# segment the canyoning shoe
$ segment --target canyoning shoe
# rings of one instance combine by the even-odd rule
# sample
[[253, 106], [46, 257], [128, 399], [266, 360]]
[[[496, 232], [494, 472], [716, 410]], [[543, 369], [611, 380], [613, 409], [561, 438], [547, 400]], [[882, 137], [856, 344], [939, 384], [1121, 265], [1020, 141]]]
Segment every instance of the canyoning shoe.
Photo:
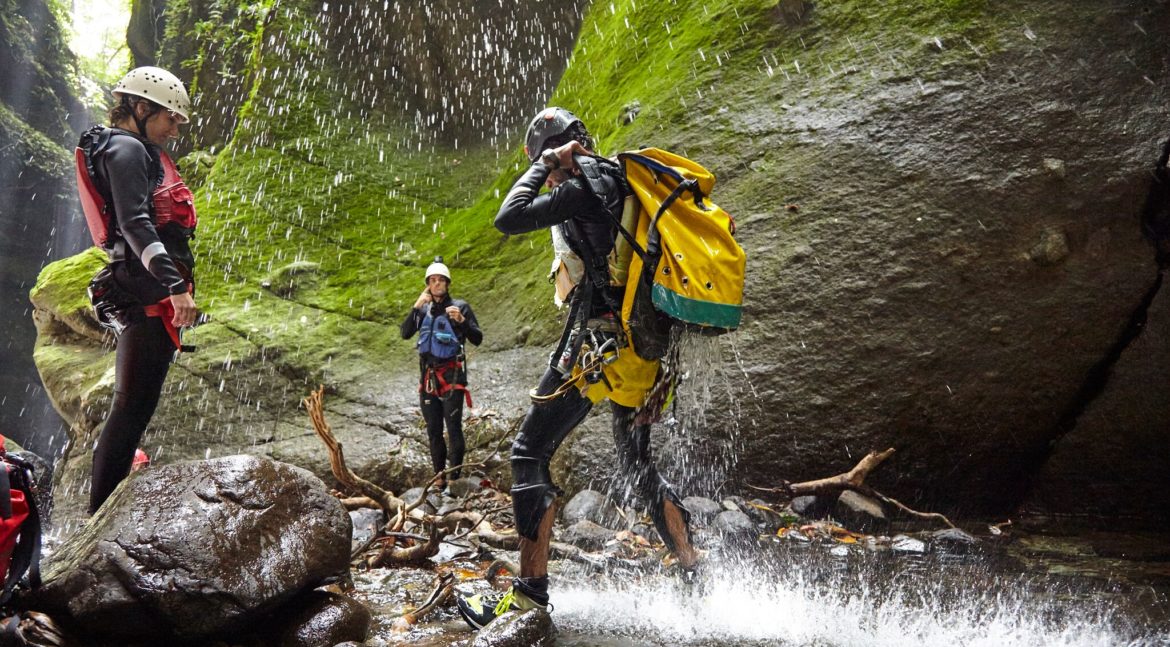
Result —
[[464, 620], [475, 630], [481, 629], [506, 612], [513, 610], [525, 611], [535, 609], [551, 610], [551, 605], [539, 603], [513, 587], [502, 593], [479, 594], [467, 597], [463, 596], [456, 596], [456, 605]]

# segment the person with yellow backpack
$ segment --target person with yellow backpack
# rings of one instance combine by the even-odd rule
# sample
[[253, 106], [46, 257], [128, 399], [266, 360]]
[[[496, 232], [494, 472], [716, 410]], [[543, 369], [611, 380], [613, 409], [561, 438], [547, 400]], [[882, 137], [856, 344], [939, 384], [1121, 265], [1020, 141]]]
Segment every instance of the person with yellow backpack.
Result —
[[[673, 317], [655, 309], [653, 285], [640, 289], [660, 267], [667, 268], [663, 253], [654, 266], [646, 248], [654, 249], [649, 218], [639, 202], [638, 190], [627, 182], [620, 166], [594, 155], [592, 139], [582, 121], [563, 107], [542, 109], [528, 128], [525, 150], [532, 165], [512, 186], [495, 219], [496, 228], [509, 235], [551, 228], [555, 255], [553, 270], [557, 304], [567, 303], [569, 310], [563, 334], [537, 387], [531, 393], [533, 402], [511, 447], [513, 509], [520, 542], [520, 572], [507, 592], [499, 596], [457, 597], [458, 611], [473, 628], [481, 629], [508, 609], [549, 608], [547, 563], [557, 498], [562, 492], [553, 482], [549, 467], [554, 452], [597, 402], [609, 399], [621, 476], [646, 503], [661, 538], [685, 570], [694, 569], [700, 556], [692, 543], [688, 512], [674, 490], [658, 471], [650, 456], [649, 428], [663, 407], [675, 380], [668, 364], [661, 361], [668, 351]], [[739, 292], [731, 300], [742, 301], [742, 253], [739, 249]], [[684, 179], [696, 200], [700, 190], [692, 179]], [[675, 187], [666, 209], [686, 190]], [[738, 326], [738, 310], [733, 323], [725, 316], [726, 330]], [[542, 184], [550, 190], [540, 195]]]

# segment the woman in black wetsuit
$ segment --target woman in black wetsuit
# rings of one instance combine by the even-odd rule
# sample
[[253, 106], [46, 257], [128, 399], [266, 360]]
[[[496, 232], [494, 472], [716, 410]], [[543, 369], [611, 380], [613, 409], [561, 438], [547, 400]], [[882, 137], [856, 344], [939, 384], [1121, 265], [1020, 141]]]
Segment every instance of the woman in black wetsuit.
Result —
[[111, 409], [95, 448], [89, 513], [94, 513], [129, 472], [135, 450], [156, 408], [169, 367], [180, 345], [178, 330], [194, 323], [196, 316], [192, 270], [194, 261], [189, 242], [194, 230], [196, 218], [191, 195], [163, 147], [178, 135], [178, 126], [189, 122], [190, 102], [181, 80], [165, 70], [142, 66], [129, 72], [112, 91], [117, 102], [109, 113], [110, 128], [95, 127], [83, 136], [81, 143], [93, 188], [112, 212], [102, 245], [110, 256], [104, 287], [95, 278], [94, 304], [100, 318], [118, 332], [115, 387]]

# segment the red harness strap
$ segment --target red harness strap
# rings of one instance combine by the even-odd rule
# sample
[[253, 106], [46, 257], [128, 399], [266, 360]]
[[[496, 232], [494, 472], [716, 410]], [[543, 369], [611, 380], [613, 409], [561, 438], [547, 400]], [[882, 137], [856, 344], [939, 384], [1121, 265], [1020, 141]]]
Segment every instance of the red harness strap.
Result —
[[173, 324], [173, 320], [175, 312], [174, 307], [169, 297], [167, 297], [155, 304], [144, 306], [146, 317], [160, 317], [167, 332], [175, 346], [176, 350], [181, 350], [182, 346], [179, 331]]
[[419, 386], [419, 391], [438, 397], [442, 397], [453, 390], [462, 391], [468, 408], [473, 408], [470, 392], [466, 386], [458, 383], [448, 382], [444, 374], [453, 369], [457, 370], [462, 367], [462, 363], [456, 360], [437, 366], [428, 367]]

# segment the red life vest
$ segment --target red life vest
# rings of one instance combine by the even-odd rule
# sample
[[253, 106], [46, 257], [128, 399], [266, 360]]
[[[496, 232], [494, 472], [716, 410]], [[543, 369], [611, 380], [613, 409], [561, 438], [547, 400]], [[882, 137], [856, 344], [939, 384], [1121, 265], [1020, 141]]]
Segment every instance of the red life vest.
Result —
[[[94, 157], [102, 152], [111, 135], [107, 128], [96, 126], [82, 135], [79, 145], [75, 150], [75, 169], [81, 204], [93, 242], [99, 248], [111, 247], [110, 229], [114, 218], [113, 207], [98, 189], [93, 169]], [[186, 229], [193, 230], [198, 222], [192, 193], [182, 180], [173, 161], [165, 151], [160, 150], [159, 154], [163, 172], [163, 179], [152, 195], [155, 226], [158, 228], [173, 222]]]

